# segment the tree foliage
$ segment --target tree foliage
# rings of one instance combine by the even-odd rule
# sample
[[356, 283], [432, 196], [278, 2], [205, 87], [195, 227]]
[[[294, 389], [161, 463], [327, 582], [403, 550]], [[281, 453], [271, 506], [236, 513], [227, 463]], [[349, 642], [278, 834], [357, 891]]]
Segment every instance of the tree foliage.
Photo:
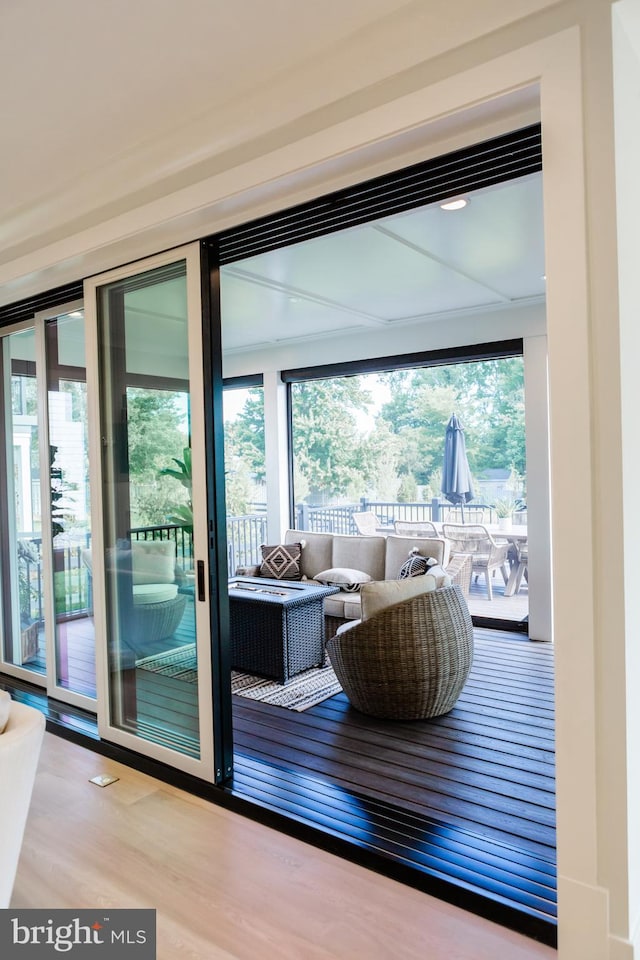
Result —
[[[175, 480], [168, 476], [163, 476], [162, 471], [175, 465], [172, 461], [181, 460], [189, 437], [185, 435], [184, 398], [182, 394], [169, 391], [129, 387], [127, 391], [127, 422], [129, 473], [131, 485], [131, 526], [139, 526], [168, 523], [169, 516], [174, 514], [180, 495], [177, 491]], [[186, 505], [188, 499], [188, 491], [181, 496]]]
[[[476, 477], [485, 470], [500, 468], [522, 476], [526, 474], [524, 415], [523, 360], [517, 358], [459, 363], [379, 374], [377, 380], [388, 398], [381, 404], [376, 390], [369, 389], [372, 377], [354, 376], [292, 384], [294, 482], [296, 500], [318, 504], [337, 499], [355, 500], [362, 496], [384, 500], [427, 498], [439, 495], [446, 425], [453, 411], [458, 415], [465, 431], [467, 451], [472, 472]], [[237, 419], [225, 426], [225, 451], [228, 474], [240, 477], [242, 468], [258, 478], [264, 477], [264, 418], [261, 389], [251, 393]]]
[[240, 469], [239, 464], [243, 468], [241, 472], [253, 474], [256, 482], [261, 483], [265, 478], [265, 441], [264, 418], [264, 400], [262, 387], [249, 388], [240, 416], [225, 422], [225, 460], [227, 472], [232, 473]]
[[312, 502], [319, 502], [323, 499], [348, 495], [368, 481], [375, 469], [366, 438], [358, 426], [358, 414], [366, 410], [373, 399], [357, 376], [337, 379], [302, 382], [292, 385], [293, 452], [296, 469], [306, 478]]

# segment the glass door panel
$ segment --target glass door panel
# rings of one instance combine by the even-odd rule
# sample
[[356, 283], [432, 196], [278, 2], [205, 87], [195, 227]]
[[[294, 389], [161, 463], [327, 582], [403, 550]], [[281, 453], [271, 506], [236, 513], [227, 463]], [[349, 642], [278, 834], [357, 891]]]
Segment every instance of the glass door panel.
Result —
[[3, 386], [1, 419], [2, 447], [0, 455], [0, 538], [1, 544], [3, 629], [2, 658], [5, 665], [23, 670], [36, 682], [46, 674], [46, 658], [44, 636], [44, 588], [42, 572], [42, 523], [38, 447], [38, 404], [37, 397], [35, 330], [32, 326], [2, 336], [2, 378]]
[[43, 487], [49, 494], [42, 513], [51, 535], [43, 537], [47, 559], [46, 573], [50, 575], [49, 589], [52, 601], [50, 660], [53, 666], [48, 692], [59, 698], [69, 699], [69, 693], [94, 699], [96, 695], [94, 622], [91, 579], [88, 561], [91, 545], [91, 529], [85, 336], [84, 310], [77, 309], [61, 315], [42, 319], [45, 351], [44, 356], [47, 386], [41, 464]]
[[[95, 525], [90, 559], [96, 608], [104, 603], [101, 648], [104, 657], [105, 703], [99, 707], [99, 724], [110, 737], [143, 751], [172, 763], [211, 779], [213, 775], [209, 622], [206, 583], [206, 488], [204, 476], [201, 322], [197, 247], [191, 253], [196, 282], [190, 282], [189, 256], [174, 263], [155, 257], [151, 268], [132, 276], [120, 271], [95, 281], [91, 293], [96, 306], [95, 345], [100, 396], [99, 424], [102, 510], [98, 532]], [[200, 484], [191, 483], [194, 476], [203, 478]]]

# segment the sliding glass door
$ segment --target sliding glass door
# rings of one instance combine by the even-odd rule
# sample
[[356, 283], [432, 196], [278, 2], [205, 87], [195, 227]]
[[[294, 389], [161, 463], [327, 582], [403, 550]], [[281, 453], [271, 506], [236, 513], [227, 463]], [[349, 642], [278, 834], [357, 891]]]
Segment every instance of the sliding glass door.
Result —
[[90, 585], [81, 556], [90, 543], [86, 382], [84, 358], [84, 317], [81, 304], [73, 304], [64, 311], [37, 315], [34, 320], [4, 332], [0, 341], [3, 385], [0, 421], [0, 563], [2, 570], [2, 662], [4, 671], [47, 688], [48, 694], [64, 701], [95, 710], [95, 660]]
[[199, 252], [196, 245], [94, 279], [84, 286], [93, 380], [100, 385], [93, 415], [92, 482], [95, 503], [92, 542], [86, 561], [91, 573], [96, 624], [100, 685], [97, 711], [101, 735], [207, 779], [213, 779], [213, 747], [207, 531]]

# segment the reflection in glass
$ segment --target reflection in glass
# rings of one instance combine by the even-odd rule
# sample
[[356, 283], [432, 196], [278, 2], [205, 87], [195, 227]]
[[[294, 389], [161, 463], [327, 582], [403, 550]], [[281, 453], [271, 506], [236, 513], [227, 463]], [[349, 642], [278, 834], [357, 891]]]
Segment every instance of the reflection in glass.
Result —
[[111, 723], [135, 735], [197, 757], [199, 753], [197, 671], [192, 538], [191, 472], [186, 265], [182, 262], [99, 288], [98, 325], [100, 360], [106, 591]]
[[94, 627], [89, 552], [91, 540], [87, 400], [84, 315], [81, 310], [46, 321], [45, 329], [48, 406], [49, 456], [49, 492], [51, 505], [53, 590], [55, 620], [56, 686], [92, 697], [96, 696]]
[[2, 342], [2, 361], [5, 385], [4, 404], [4, 468], [3, 485], [6, 489], [1, 528], [3, 566], [2, 589], [4, 617], [4, 657], [7, 662], [40, 674], [46, 673], [44, 633], [40, 480], [39, 474], [37, 400], [35, 350], [35, 331], [31, 328], [6, 335]]

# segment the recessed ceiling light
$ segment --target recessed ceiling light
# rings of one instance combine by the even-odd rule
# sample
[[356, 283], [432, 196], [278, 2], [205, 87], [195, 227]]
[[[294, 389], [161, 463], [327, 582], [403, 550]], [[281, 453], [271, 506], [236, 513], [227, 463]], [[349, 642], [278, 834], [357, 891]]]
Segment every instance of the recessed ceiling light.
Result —
[[468, 200], [463, 197], [457, 197], [449, 200], [445, 201], [440, 204], [441, 209], [449, 211], [462, 209], [468, 204]]

